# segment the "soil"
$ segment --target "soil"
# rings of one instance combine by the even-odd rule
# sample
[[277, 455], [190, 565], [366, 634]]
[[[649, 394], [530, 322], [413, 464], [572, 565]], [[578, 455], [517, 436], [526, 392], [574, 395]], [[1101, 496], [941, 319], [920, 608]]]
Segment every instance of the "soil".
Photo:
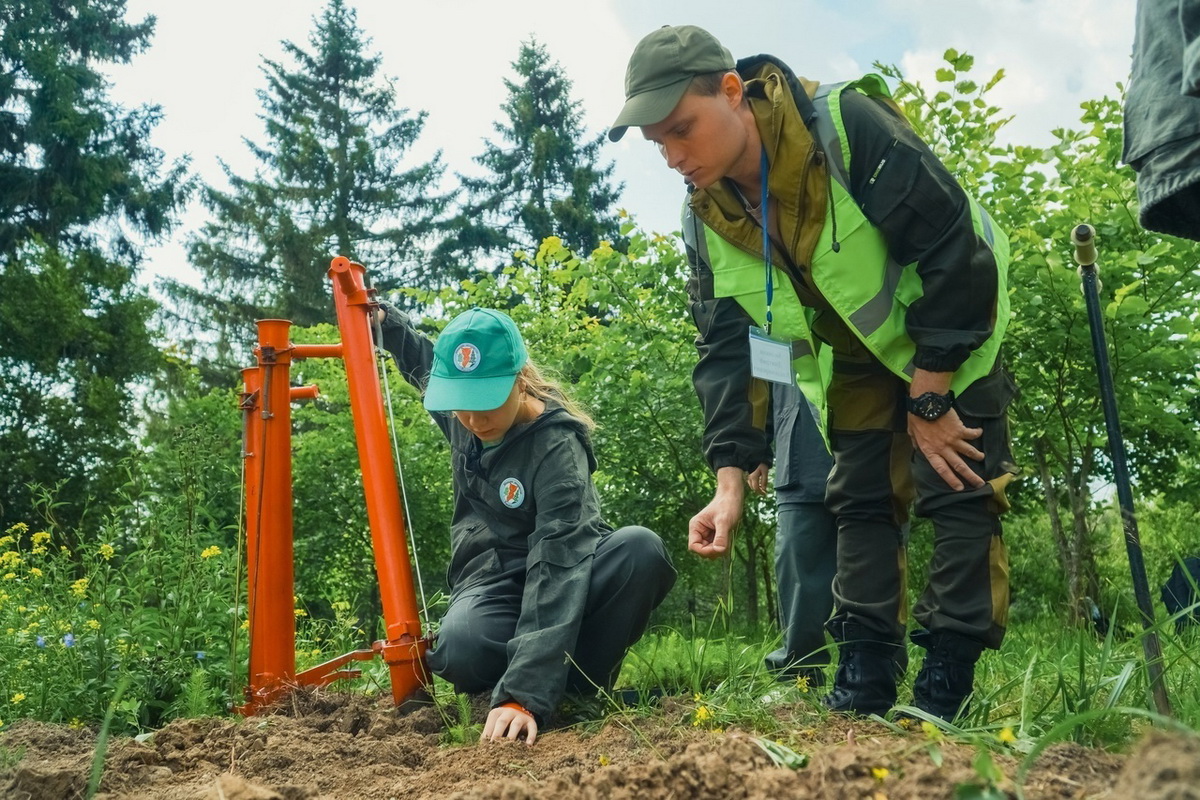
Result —
[[[401, 717], [387, 699], [327, 691], [293, 696], [285, 706], [253, 718], [176, 720], [142, 740], [111, 738], [97, 798], [104, 800], [369, 800], [579, 798], [865, 798], [872, 800], [954, 799], [966, 785], [984, 785], [975, 765], [978, 747], [944, 740], [936, 745], [942, 758], [935, 760], [929, 739], [919, 730], [900, 734], [876, 722], [826, 717], [805, 703], [771, 708], [786, 734], [777, 738], [808, 761], [797, 769], [777, 765], [754, 734], [735, 729], [715, 730], [692, 725], [694, 703], [668, 698], [652, 713], [628, 711], [610, 715], [605, 722], [545, 731], [532, 748], [522, 743], [454, 744], [455, 728], [435, 707], [425, 707]], [[1140, 800], [1200, 800], [1200, 741], [1189, 736], [1151, 731], [1129, 757], [1064, 743], [1050, 747], [1038, 758], [1023, 784], [1026, 798], [1136, 798]], [[0, 797], [15, 800], [62, 800], [85, 796], [97, 739], [94, 731], [23, 720], [0, 734]], [[993, 759], [1005, 776], [998, 793], [966, 795], [976, 797], [1014, 797], [1021, 754], [998, 752]], [[487, 710], [481, 701], [472, 708], [473, 722], [480, 723]]]

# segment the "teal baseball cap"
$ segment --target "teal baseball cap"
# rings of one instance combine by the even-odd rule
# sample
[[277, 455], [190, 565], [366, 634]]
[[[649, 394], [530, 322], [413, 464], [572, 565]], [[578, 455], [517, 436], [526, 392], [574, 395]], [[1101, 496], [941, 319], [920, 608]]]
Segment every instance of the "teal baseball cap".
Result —
[[517, 376], [528, 359], [527, 350], [515, 324], [510, 317], [493, 309], [473, 308], [455, 317], [445, 328], [434, 344], [434, 358], [424, 400], [424, 407], [431, 411], [488, 411], [500, 407], [508, 398]]
[[730, 52], [708, 31], [693, 25], [664, 26], [646, 35], [636, 46], [628, 63], [625, 81], [626, 102], [607, 134], [613, 142], [620, 140], [629, 127], [655, 124], [666, 118], [680, 101], [694, 77], [701, 74], [735, 70], [735, 61]]

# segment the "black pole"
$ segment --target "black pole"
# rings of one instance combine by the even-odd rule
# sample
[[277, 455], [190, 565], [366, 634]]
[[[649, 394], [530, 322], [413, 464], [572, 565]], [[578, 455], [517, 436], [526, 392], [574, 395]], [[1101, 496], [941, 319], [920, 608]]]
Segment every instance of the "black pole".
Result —
[[1075, 259], [1079, 265], [1099, 382], [1101, 399], [1109, 442], [1128, 557], [1136, 601], [1141, 614], [1143, 630], [1142, 643], [1152, 694], [1157, 711], [1164, 716], [1172, 715], [1163, 675], [1163, 661], [1159, 638], [1154, 626], [1154, 618], [1149, 587], [1134, 507], [1125, 449], [1120, 427], [1113, 381], [1111, 374], [1099, 300], [1096, 262], [1095, 231], [1090, 225], [1081, 224], [1072, 229], [1071, 240], [1075, 248]]

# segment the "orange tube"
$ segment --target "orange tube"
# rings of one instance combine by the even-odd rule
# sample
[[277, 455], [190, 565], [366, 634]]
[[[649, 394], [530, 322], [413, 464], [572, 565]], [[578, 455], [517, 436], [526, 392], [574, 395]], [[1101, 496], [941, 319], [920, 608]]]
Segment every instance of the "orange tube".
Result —
[[362, 473], [367, 512], [371, 531], [387, 637], [380, 649], [391, 669], [393, 696], [398, 704], [427, 682], [423, 666], [425, 642], [422, 638], [404, 520], [374, 355], [370, 315], [375, 306], [365, 288], [363, 267], [338, 256], [331, 263], [329, 274], [333, 280], [335, 305], [343, 345], [350, 400]]
[[334, 344], [296, 344], [292, 346], [292, 359], [297, 360], [311, 358], [341, 358], [343, 355], [343, 348], [341, 343]]
[[257, 351], [261, 384], [258, 427], [262, 450], [251, 459], [261, 480], [252, 526], [248, 525], [247, 549], [248, 593], [250, 613], [250, 657], [249, 682], [251, 695], [260, 695], [293, 680], [295, 673], [293, 592], [294, 588], [292, 527], [293, 523], [289, 366], [291, 357], [288, 341], [290, 322], [285, 320], [262, 320], [258, 322], [259, 342]]
[[[261, 516], [262, 456], [262, 423], [260, 412], [262, 378], [261, 367], [242, 369], [244, 387], [239, 406], [243, 414], [243, 430], [244, 522], [246, 534], [246, 559], [248, 576], [256, 574], [259, 554], [259, 520]], [[248, 625], [252, 625], [256, 608], [257, 592], [253, 582], [247, 581], [246, 609]], [[255, 663], [252, 649], [250, 655], [251, 667], [249, 673], [252, 692]]]

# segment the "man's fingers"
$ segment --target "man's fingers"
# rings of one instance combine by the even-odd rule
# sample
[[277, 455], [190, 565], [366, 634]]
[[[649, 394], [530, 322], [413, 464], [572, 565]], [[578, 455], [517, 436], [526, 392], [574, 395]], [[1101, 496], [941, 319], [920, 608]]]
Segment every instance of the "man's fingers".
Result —
[[955, 471], [949, 464], [946, 459], [939, 455], [935, 454], [927, 458], [927, 459], [938, 475], [953, 489], [957, 491], [963, 489], [964, 485], [955, 473]]

